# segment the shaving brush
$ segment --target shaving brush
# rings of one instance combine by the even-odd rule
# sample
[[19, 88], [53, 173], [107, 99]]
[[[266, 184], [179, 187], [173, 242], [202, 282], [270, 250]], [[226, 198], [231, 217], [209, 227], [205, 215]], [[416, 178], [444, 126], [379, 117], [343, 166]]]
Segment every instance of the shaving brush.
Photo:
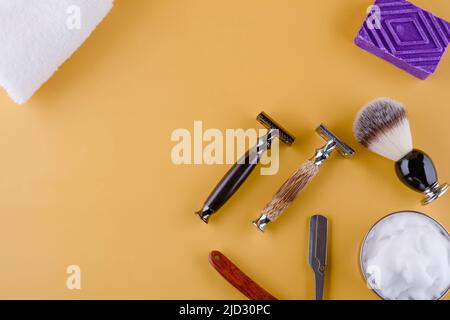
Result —
[[353, 130], [356, 138], [362, 145], [374, 152], [382, 156], [395, 161], [395, 168], [398, 178], [407, 186], [412, 189], [425, 195], [422, 204], [426, 205], [432, 202], [444, 194], [448, 189], [448, 184], [439, 184], [436, 170], [431, 158], [424, 152], [413, 148], [410, 126], [405, 109], [400, 102], [387, 98], [380, 98], [368, 103], [358, 114], [355, 121]]

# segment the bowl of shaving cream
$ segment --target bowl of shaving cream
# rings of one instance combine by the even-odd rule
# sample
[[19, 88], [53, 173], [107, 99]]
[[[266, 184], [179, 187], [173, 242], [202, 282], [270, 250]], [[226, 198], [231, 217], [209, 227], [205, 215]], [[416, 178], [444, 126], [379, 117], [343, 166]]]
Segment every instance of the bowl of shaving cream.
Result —
[[438, 300], [443, 298], [450, 289], [450, 236], [447, 230], [437, 221], [425, 214], [414, 211], [401, 211], [389, 215], [381, 219], [369, 230], [362, 243], [360, 255], [360, 265], [363, 276], [368, 286], [381, 298], [385, 300]]

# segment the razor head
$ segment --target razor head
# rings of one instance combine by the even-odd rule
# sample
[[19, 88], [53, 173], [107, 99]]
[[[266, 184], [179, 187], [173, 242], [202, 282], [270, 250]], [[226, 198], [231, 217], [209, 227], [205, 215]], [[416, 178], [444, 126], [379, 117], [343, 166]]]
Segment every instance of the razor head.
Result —
[[355, 152], [353, 149], [340, 139], [331, 131], [323, 124], [321, 124], [316, 130], [316, 131], [321, 137], [327, 141], [334, 141], [336, 144], [336, 148], [340, 154], [344, 157], [350, 157], [354, 156]]
[[292, 145], [293, 144], [295, 140], [295, 136], [290, 133], [264, 112], [261, 112], [257, 117], [257, 121], [261, 123], [264, 127], [270, 130], [271, 129], [275, 129], [279, 131], [279, 139], [284, 143], [288, 145]]

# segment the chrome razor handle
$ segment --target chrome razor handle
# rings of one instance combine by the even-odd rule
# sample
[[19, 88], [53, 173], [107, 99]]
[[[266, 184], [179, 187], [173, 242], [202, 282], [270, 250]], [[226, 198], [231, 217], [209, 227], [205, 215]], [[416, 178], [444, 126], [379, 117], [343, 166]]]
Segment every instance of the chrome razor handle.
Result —
[[270, 148], [273, 141], [279, 135], [279, 131], [274, 129], [269, 131], [267, 134], [259, 138], [257, 144], [251, 149], [246, 152], [233, 166], [225, 175], [211, 193], [204, 204], [203, 208], [195, 213], [207, 224], [210, 216], [220, 209], [240, 187], [251, 174], [259, 162], [263, 154]]

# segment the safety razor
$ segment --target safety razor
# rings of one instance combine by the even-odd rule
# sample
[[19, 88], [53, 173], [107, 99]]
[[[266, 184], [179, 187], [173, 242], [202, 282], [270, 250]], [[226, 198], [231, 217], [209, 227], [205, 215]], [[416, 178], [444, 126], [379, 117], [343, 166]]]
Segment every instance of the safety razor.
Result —
[[316, 150], [315, 156], [301, 165], [281, 187], [262, 211], [260, 217], [252, 223], [261, 231], [265, 231], [267, 224], [274, 221], [279, 218], [292, 202], [296, 199], [300, 192], [308, 186], [317, 174], [321, 166], [330, 156], [335, 149], [345, 158], [352, 157], [356, 152], [332, 132], [322, 123], [315, 131], [326, 141], [325, 146]]
[[259, 138], [256, 145], [245, 153], [233, 166], [226, 174], [211, 193], [205, 202], [202, 209], [195, 213], [207, 224], [210, 217], [220, 209], [240, 187], [253, 171], [259, 162], [263, 154], [270, 149], [274, 139], [278, 138], [284, 143], [288, 145], [292, 145], [296, 138], [265, 113], [261, 112], [256, 118], [268, 131], [265, 135]]

